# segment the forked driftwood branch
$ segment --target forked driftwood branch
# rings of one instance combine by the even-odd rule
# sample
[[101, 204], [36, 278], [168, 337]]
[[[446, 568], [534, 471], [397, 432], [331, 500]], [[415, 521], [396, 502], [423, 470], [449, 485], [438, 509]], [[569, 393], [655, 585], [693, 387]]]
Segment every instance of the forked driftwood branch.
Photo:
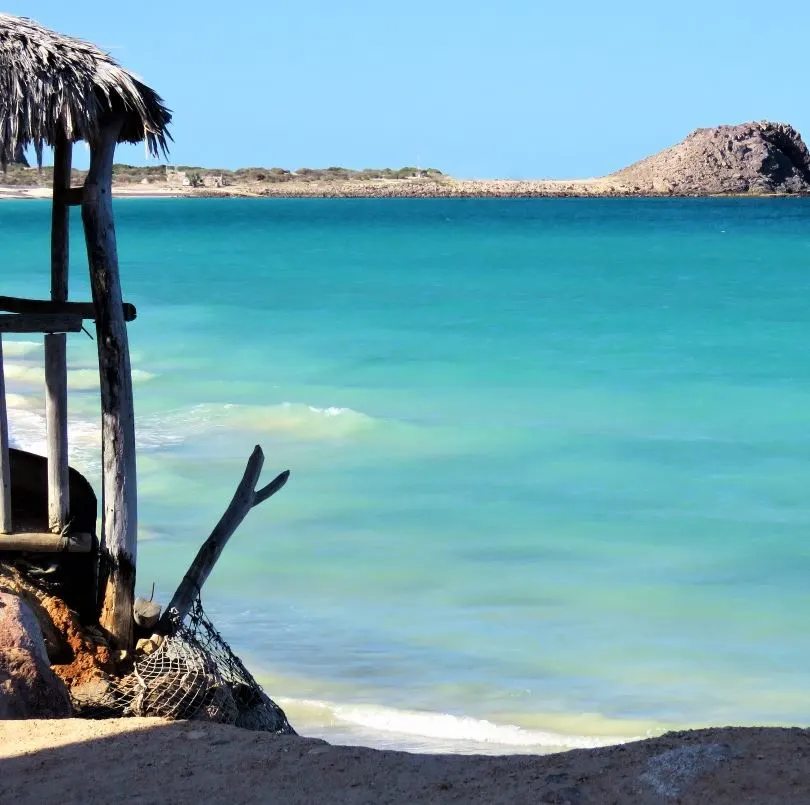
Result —
[[185, 618], [228, 541], [251, 509], [268, 499], [286, 484], [290, 473], [287, 469], [261, 489], [256, 490], [265, 457], [260, 446], [256, 446], [248, 462], [243, 476], [227, 509], [199, 551], [165, 611], [157, 627], [157, 633], [168, 634]]

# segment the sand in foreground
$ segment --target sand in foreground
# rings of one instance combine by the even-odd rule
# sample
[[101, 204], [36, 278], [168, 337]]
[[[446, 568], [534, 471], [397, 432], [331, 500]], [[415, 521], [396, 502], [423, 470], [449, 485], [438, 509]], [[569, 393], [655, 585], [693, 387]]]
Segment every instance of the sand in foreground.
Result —
[[621, 746], [543, 756], [482, 757], [451, 755], [437, 756], [329, 745], [318, 740], [253, 733], [221, 725], [134, 718], [93, 722], [80, 720], [0, 722], [0, 803], [59, 803], [63, 805], [120, 802], [189, 805], [228, 803], [283, 803], [291, 805], [446, 803], [610, 805], [667, 803], [787, 805], [810, 802], [810, 731], [797, 729], [767, 728], [710, 729], [679, 733]]

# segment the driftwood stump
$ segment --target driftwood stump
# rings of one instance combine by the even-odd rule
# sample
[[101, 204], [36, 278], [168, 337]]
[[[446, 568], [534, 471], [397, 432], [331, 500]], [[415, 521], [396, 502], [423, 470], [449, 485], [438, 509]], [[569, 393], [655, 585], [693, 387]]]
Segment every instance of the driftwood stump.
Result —
[[170, 634], [187, 615], [227, 542], [251, 509], [268, 499], [285, 485], [289, 477], [289, 469], [283, 472], [259, 491], [255, 488], [260, 476], [264, 460], [264, 456], [260, 446], [256, 446], [249, 460], [243, 476], [227, 509], [199, 551], [165, 611], [156, 630], [162, 634]]

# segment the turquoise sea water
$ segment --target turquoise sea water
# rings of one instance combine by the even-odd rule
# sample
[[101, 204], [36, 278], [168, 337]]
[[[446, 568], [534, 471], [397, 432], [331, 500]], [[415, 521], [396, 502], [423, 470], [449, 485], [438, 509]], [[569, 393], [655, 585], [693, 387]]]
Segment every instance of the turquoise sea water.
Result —
[[[254, 443], [264, 446], [267, 477], [289, 466], [293, 478], [281, 494], [248, 516], [205, 588], [205, 605], [220, 628], [303, 732], [353, 742], [460, 751], [536, 750], [596, 743], [694, 723], [806, 723], [810, 718], [807, 671], [810, 655], [810, 202], [803, 200], [131, 200], [116, 201], [124, 291], [140, 312], [130, 329], [136, 385], [140, 496], [139, 588], [147, 593], [153, 580], [164, 602], [228, 501]], [[48, 291], [48, 206], [43, 201], [0, 204], [1, 293], [45, 297]], [[100, 470], [95, 345], [82, 334], [69, 340], [72, 462], [95, 481]], [[43, 448], [42, 347], [29, 340], [5, 345], [12, 437], [21, 447]], [[76, 215], [71, 296], [90, 298]]]

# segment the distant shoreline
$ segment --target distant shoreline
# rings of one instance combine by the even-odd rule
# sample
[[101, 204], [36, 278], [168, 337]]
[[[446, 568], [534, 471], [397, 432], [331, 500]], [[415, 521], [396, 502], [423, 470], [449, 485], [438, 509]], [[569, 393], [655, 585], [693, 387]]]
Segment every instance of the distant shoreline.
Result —
[[[730, 197], [757, 198], [786, 198], [809, 197], [801, 193], [700, 193], [681, 194], [664, 189], [631, 187], [611, 177], [601, 179], [567, 180], [491, 180], [415, 179], [320, 181], [293, 181], [256, 187], [245, 185], [230, 185], [219, 188], [170, 187], [163, 184], [113, 185], [113, 196], [119, 198], [394, 198], [665, 198], [723, 198]], [[47, 187], [0, 186], [0, 200], [49, 199], [52, 193]]]

